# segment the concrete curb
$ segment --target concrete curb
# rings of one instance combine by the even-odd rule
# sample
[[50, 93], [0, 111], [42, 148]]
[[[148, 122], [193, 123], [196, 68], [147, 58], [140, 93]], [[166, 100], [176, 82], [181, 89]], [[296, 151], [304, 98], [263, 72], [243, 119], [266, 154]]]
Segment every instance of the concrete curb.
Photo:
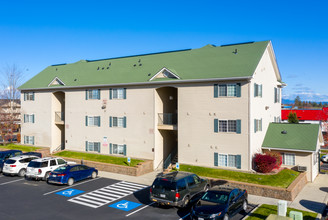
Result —
[[260, 204], [256, 205], [256, 207], [254, 209], [241, 219], [241, 220], [245, 220], [246, 219], [254, 212], [259, 208], [259, 206], [263, 205], [261, 204]]

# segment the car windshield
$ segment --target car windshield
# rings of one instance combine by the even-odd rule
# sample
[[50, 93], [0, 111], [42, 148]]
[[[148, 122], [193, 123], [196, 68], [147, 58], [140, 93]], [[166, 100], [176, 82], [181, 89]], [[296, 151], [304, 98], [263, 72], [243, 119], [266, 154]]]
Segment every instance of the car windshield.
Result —
[[159, 189], [170, 190], [176, 190], [176, 182], [172, 182], [166, 179], [156, 179], [153, 184], [153, 188]]
[[68, 166], [64, 166], [60, 167], [54, 170], [56, 172], [63, 172], [67, 170], [68, 168]]
[[0, 160], [3, 160], [5, 158], [5, 154], [1, 153], [3, 154], [0, 153]]
[[224, 204], [227, 203], [228, 199], [228, 195], [227, 192], [217, 191], [208, 191], [202, 196], [201, 200], [211, 202], [220, 204]]
[[9, 164], [13, 164], [17, 161], [15, 160], [9, 159], [4, 163]]

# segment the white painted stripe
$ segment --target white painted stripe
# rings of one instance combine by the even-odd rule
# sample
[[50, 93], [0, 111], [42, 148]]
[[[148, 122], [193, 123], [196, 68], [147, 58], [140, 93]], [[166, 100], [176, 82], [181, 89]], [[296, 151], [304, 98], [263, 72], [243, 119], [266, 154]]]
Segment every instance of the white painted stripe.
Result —
[[72, 186], [61, 188], [57, 190], [52, 191], [44, 194], [42, 195], [47, 195], [55, 192], [62, 191], [62, 190], [77, 186], [78, 185], [79, 185], [90, 182], [91, 181], [97, 180], [102, 178], [103, 177], [100, 177], [86, 181], [80, 183], [74, 184]]
[[113, 200], [106, 200], [98, 198], [94, 196], [90, 196], [90, 193], [86, 194], [80, 197], [87, 198], [91, 199], [91, 201], [94, 200], [101, 202], [106, 204], [107, 203]]
[[134, 186], [123, 184], [115, 184], [115, 186], [119, 185], [117, 186], [122, 186], [129, 189], [134, 190], [136, 190], [141, 188], [143, 187]]
[[135, 213], [140, 211], [152, 205], [153, 204], [155, 203], [153, 202], [137, 210], [135, 210], [135, 211], [128, 214], [125, 216], [127, 217], [133, 214], [135, 214]]
[[118, 194], [125, 196], [129, 195], [131, 194], [126, 193], [118, 192], [108, 189], [100, 189], [108, 192], [110, 192]]
[[178, 220], [182, 220], [191, 214], [189, 212], [188, 214]]
[[99, 190], [95, 191], [93, 191], [104, 195], [105, 195], [117, 198], [122, 196], [120, 195], [116, 195], [108, 193], [103, 192]]
[[94, 205], [87, 203], [75, 200], [73, 201], [68, 200], [68, 201], [83, 205], [88, 206], [94, 208], [98, 208], [99, 206]]
[[109, 199], [111, 199], [108, 201], [112, 201], [116, 199], [117, 198], [111, 198], [107, 196], [101, 195], [97, 193], [93, 192], [89, 193], [89, 195], [90, 195], [102, 198]]
[[76, 197], [72, 199], [68, 200], [69, 201], [73, 201], [73, 202], [77, 200], [80, 200], [85, 201], [89, 203], [92, 203], [99, 206], [104, 204], [99, 202], [88, 200], [90, 199], [85, 199], [80, 196], [78, 197]]
[[143, 187], [148, 187], [148, 186], [134, 183], [128, 182], [123, 181], [122, 183], [129, 184], [129, 185], [133, 185]]
[[126, 191], [130, 193], [133, 193], [135, 190], [128, 189], [124, 187], [121, 187], [116, 185], [114, 186], [109, 187], [111, 188], [119, 191], [126, 192]]
[[4, 185], [9, 184], [15, 182], [21, 181], [25, 179], [23, 178], [21, 179], [15, 180], [3, 183], [0, 184], [0, 185]]

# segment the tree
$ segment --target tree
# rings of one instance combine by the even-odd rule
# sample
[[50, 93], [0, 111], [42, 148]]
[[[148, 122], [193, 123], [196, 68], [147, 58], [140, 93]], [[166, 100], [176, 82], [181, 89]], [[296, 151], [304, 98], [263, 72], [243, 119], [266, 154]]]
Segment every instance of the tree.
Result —
[[20, 114], [17, 111], [20, 100], [20, 93], [17, 87], [20, 85], [23, 78], [23, 72], [17, 65], [13, 64], [14, 65], [6, 65], [1, 72], [1, 86], [2, 88], [0, 92], [1, 103], [0, 114], [0, 134], [2, 138], [4, 144], [8, 141], [12, 142], [14, 131], [19, 130], [19, 126], [16, 121], [19, 121]]
[[291, 123], [299, 123], [299, 120], [297, 116], [296, 112], [290, 112], [288, 115], [288, 122]]
[[297, 96], [294, 101], [294, 105], [298, 107], [301, 106], [302, 103], [299, 96]]

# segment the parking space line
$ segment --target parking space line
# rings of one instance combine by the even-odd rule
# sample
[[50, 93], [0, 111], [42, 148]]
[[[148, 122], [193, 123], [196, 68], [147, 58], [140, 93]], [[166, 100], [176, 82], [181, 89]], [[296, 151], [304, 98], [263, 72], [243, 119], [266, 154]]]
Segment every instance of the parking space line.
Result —
[[182, 220], [191, 214], [189, 212], [188, 214], [178, 220]]
[[78, 183], [68, 187], [61, 188], [57, 190], [52, 191], [44, 194], [42, 195], [48, 195], [53, 193], [56, 192], [66, 189], [77, 186], [78, 185], [79, 185], [89, 182], [103, 178], [101, 177], [93, 179], [92, 179], [84, 182]]
[[20, 179], [11, 181], [3, 183], [0, 184], [0, 185], [4, 185], [9, 184], [15, 182], [17, 182], [25, 179], [23, 178]]
[[140, 211], [150, 206], [156, 202], [153, 202], [139, 209], [135, 210], [135, 211], [128, 214], [125, 216], [127, 217]]

